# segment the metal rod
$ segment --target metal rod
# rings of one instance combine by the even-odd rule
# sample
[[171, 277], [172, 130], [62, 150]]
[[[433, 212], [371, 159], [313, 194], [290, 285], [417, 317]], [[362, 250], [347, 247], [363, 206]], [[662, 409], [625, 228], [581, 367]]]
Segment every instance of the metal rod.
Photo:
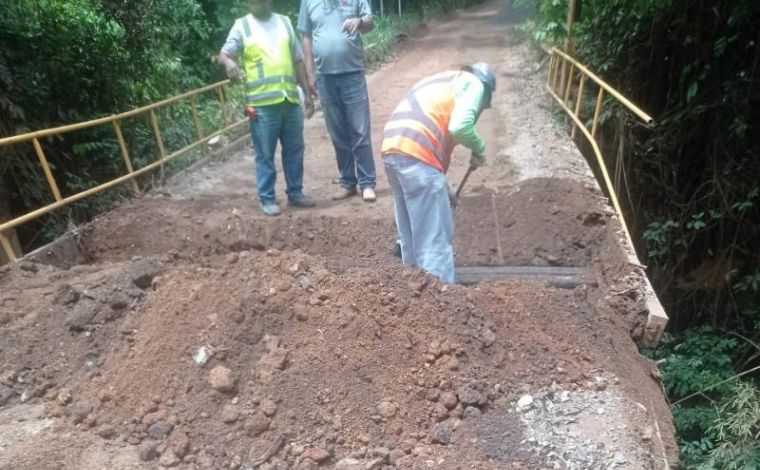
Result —
[[207, 142], [218, 135], [225, 133], [248, 122], [247, 118], [239, 121], [211, 134], [200, 141], [191, 144], [165, 157], [164, 161], [157, 161], [135, 171], [131, 174], [120, 177], [103, 184], [68, 197], [6, 222], [0, 224], [0, 232], [4, 232], [72, 203], [103, 191], [138, 177], [183, 154]]
[[547, 78], [547, 87], [551, 86], [551, 83], [553, 75], [553, 70], [556, 56], [552, 54], [549, 59], [549, 64]]
[[[555, 66], [553, 79], [552, 86], [551, 90], [557, 90], [559, 77], [560, 77], [560, 70], [564, 70], [564, 66], [565, 62], [561, 57], [553, 54], [555, 58]], [[561, 66], [559, 65], [561, 61]]]
[[653, 118], [647, 114], [603, 80], [567, 54], [556, 48], [552, 48], [552, 52], [560, 56], [572, 64], [581, 72], [586, 75], [597, 84], [605, 89], [605, 91], [609, 93], [635, 114], [643, 121], [648, 124], [653, 123]]
[[195, 95], [221, 87], [230, 83], [229, 80], [225, 80], [196, 89], [137, 109], [103, 118], [87, 121], [80, 123], [56, 127], [0, 139], [0, 146], [11, 144], [63, 133], [80, 130], [87, 128], [109, 123], [115, 120], [120, 120], [142, 114], [146, 112], [180, 100]]
[[[132, 174], [134, 172], [124, 138], [121, 129], [120, 125], [118, 121], [113, 121], [112, 123], [116, 134], [120, 149], [128, 174]], [[134, 191], [138, 196], [142, 194], [136, 179], [131, 180]]]
[[611, 201], [618, 217], [625, 236], [631, 250], [635, 253], [635, 247], [627, 225], [615, 190], [613, 186], [600, 149], [595, 140], [579, 119], [572, 112], [557, 94], [553, 90], [548, 90], [551, 96], [555, 99], [570, 118], [577, 123], [581, 131], [586, 137], [594, 152], [602, 174], [605, 185], [610, 195]]
[[8, 239], [3, 232], [0, 232], [0, 243], [8, 259], [12, 262], [17, 260], [18, 258], [12, 245]]
[[38, 139], [33, 139], [33, 144], [40, 163], [50, 188], [56, 201], [60, 201], [62, 197], [56, 182], [53, 176], [47, 160]]
[[[574, 115], [579, 118], [580, 111], [586, 77], [585, 75], [581, 75], [579, 86], [577, 94]], [[571, 132], [571, 139], [574, 139], [576, 134], [576, 125], [574, 122]]]
[[156, 113], [152, 109], [150, 112], [151, 123], [156, 141], [159, 151], [159, 160], [163, 160], [166, 154], [164, 145], [158, 121]]
[[154, 110], [150, 110], [150, 115], [151, 123], [156, 141], [159, 151], [159, 157], [158, 161], [161, 165], [160, 166], [160, 181], [164, 181], [164, 166], [165, 150], [162, 137], [159, 126], [157, 116]]
[[595, 139], [598, 128], [599, 119], [603, 101], [604, 88], [600, 86], [596, 102], [595, 111], [593, 119], [591, 134], [593, 139]]
[[228, 119], [226, 109], [226, 101], [224, 95], [223, 89], [221, 87], [217, 89], [217, 93], [219, 98], [221, 108], [221, 112], [224, 123], [226, 127], [228, 124]]
[[573, 72], [575, 67], [571, 64], [569, 68], [567, 79], [565, 86], [564, 99], [564, 104], [565, 102], [566, 104], [569, 99], [570, 91], [573, 79], [572, 78]]
[[[191, 110], [195, 128], [198, 140], [203, 139], [203, 130], [202, 125], [200, 121], [197, 109], [196, 101], [194, 96], [190, 97]], [[203, 146], [202, 151], [203, 155], [207, 155], [208, 151], [207, 147]]]

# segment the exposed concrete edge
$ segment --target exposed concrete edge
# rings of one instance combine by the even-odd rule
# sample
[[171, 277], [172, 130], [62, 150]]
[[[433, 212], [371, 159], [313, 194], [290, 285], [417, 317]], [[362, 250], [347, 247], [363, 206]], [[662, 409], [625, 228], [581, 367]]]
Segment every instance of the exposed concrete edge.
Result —
[[647, 320], [643, 336], [641, 342], [644, 346], [655, 347], [657, 346], [668, 323], [669, 319], [645, 271], [646, 267], [640, 263], [640, 260], [631, 247], [628, 246], [627, 240], [622, 240], [623, 244], [628, 254], [628, 259], [630, 264], [639, 270], [644, 284], [642, 287], [645, 295], [645, 303], [647, 314]]
[[[66, 232], [53, 241], [29, 252], [20, 257], [18, 261], [29, 261], [42, 264], [47, 264], [62, 267], [67, 267], [87, 262], [87, 255], [80, 243], [80, 229], [78, 228]], [[250, 138], [248, 132], [225, 146], [215, 150], [208, 155], [172, 176], [170, 179], [192, 171], [222, 154], [241, 147]], [[87, 224], [97, 221], [97, 216]]]

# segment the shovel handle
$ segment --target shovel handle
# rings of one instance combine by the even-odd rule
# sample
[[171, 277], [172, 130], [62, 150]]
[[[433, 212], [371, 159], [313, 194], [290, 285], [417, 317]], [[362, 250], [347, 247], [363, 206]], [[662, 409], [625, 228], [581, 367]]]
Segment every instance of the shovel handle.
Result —
[[459, 200], [462, 191], [470, 175], [470, 174], [477, 168], [471, 165], [470, 165], [458, 187], [456, 193], [456, 199]]

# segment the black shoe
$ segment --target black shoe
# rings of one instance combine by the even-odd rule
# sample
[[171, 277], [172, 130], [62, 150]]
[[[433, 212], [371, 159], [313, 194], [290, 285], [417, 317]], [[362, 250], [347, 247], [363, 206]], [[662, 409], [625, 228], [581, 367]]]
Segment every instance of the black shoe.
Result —
[[311, 198], [302, 194], [288, 199], [288, 205], [292, 207], [305, 208], [310, 208], [315, 206], [316, 202]]

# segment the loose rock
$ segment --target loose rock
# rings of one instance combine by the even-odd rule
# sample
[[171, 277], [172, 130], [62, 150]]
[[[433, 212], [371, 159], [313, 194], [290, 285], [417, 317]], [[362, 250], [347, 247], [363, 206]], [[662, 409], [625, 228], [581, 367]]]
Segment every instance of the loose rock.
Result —
[[240, 413], [236, 407], [232, 405], [226, 405], [223, 409], [221, 414], [221, 418], [223, 422], [229, 424], [233, 423], [239, 419]]
[[216, 366], [209, 372], [209, 383], [213, 389], [222, 392], [228, 392], [233, 390], [235, 385], [235, 380], [231, 370], [223, 366]]
[[250, 418], [246, 419], [244, 424], [244, 428], [251, 437], [255, 437], [263, 433], [269, 429], [270, 424], [270, 420], [264, 414], [260, 412], [255, 412]]
[[451, 429], [446, 425], [442, 424], [438, 424], [434, 427], [432, 438], [433, 442], [438, 443], [444, 445], [448, 445], [451, 441]]
[[379, 415], [385, 418], [391, 418], [396, 415], [397, 409], [396, 405], [388, 401], [383, 401], [378, 404], [377, 409]]
[[172, 425], [166, 422], [162, 421], [158, 421], [149, 427], [148, 431], [148, 435], [153, 439], [160, 441], [164, 439], [171, 431]]
[[159, 460], [159, 464], [164, 467], [173, 467], [177, 465], [181, 462], [177, 455], [173, 451], [172, 449], [167, 449], [161, 456]]
[[358, 460], [351, 458], [344, 458], [337, 462], [336, 467], [335, 465], [335, 470], [363, 470], [362, 463]]
[[303, 452], [304, 457], [312, 460], [318, 463], [326, 462], [330, 457], [329, 453], [323, 449], [315, 447], [311, 447], [307, 449]]
[[443, 392], [440, 397], [440, 403], [449, 410], [455, 408], [458, 402], [457, 396], [451, 392]]
[[277, 405], [272, 400], [268, 399], [263, 399], [260, 404], [260, 409], [267, 417], [271, 417], [275, 415], [277, 411]]
[[151, 461], [157, 457], [157, 450], [159, 443], [155, 441], [149, 440], [145, 440], [140, 446], [138, 450], [138, 455], [141, 461]]

